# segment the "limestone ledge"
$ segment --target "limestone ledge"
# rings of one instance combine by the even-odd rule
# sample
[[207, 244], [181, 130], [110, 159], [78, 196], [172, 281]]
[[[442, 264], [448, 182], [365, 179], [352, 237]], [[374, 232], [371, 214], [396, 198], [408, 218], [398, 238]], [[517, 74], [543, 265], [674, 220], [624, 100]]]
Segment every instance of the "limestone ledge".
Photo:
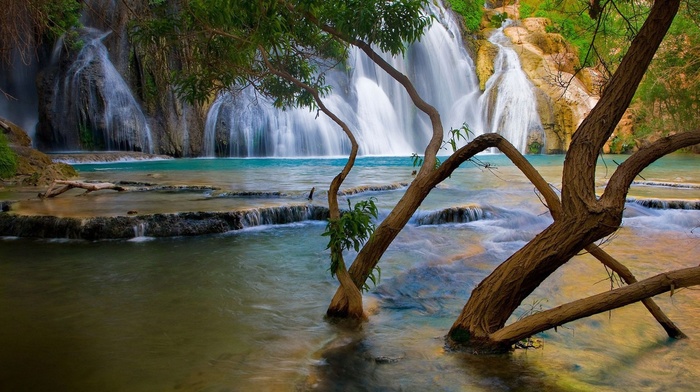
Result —
[[326, 207], [315, 205], [297, 205], [263, 208], [225, 212], [196, 212], [105, 217], [76, 218], [49, 216], [18, 215], [8, 212], [0, 213], [0, 236], [61, 239], [103, 240], [110, 239], [129, 239], [139, 237], [160, 237], [191, 236], [222, 233], [262, 225], [278, 225], [313, 220], [328, 220], [329, 212]]

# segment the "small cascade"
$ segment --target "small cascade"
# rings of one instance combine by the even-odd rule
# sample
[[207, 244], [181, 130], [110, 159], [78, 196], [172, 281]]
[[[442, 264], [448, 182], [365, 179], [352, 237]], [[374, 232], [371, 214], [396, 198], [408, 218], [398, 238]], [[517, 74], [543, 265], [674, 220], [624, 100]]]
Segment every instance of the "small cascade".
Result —
[[129, 239], [147, 236], [156, 238], [161, 237], [208, 235], [243, 229], [263, 225], [276, 225], [315, 220], [319, 221], [328, 220], [329, 208], [313, 205], [299, 205], [297, 206], [284, 206], [225, 212], [191, 212], [132, 216], [96, 217], [82, 219], [66, 217], [27, 215], [0, 213], [0, 236], [81, 239], [93, 241], [107, 239]]
[[86, 42], [76, 58], [67, 71], [64, 78], [56, 80], [51, 111], [54, 116], [53, 129], [58, 132], [71, 132], [63, 137], [56, 138], [65, 140], [63, 145], [53, 145], [57, 149], [113, 150], [154, 152], [150, 128], [144, 115], [126, 83], [109, 60], [109, 54], [101, 41], [108, 35], [89, 28], [83, 38]]
[[242, 211], [241, 223], [244, 228], [247, 228], [264, 225], [275, 225], [292, 223], [313, 220], [326, 220], [329, 215], [328, 208], [314, 205], [299, 205], [297, 206], [283, 206], [263, 208], [258, 208]]
[[134, 237], [138, 238], [141, 237], [145, 237], [146, 235], [147, 226], [148, 226], [146, 222], [137, 222], [134, 226], [133, 228], [134, 232]]
[[638, 198], [628, 197], [626, 202], [635, 203], [644, 207], [652, 209], [661, 209], [666, 210], [670, 209], [689, 210], [700, 210], [700, 200], [667, 199]]
[[663, 187], [681, 189], [700, 189], [700, 184], [692, 183], [667, 182], [650, 181], [633, 181], [632, 185], [640, 186], [659, 187]]
[[344, 196], [356, 195], [358, 194], [368, 192], [375, 192], [395, 190], [402, 189], [408, 187], [409, 183], [391, 183], [393, 184], [381, 185], [367, 185], [350, 188], [342, 190], [337, 195]]
[[482, 129], [484, 133], [499, 133], [514, 145], [520, 152], [530, 152], [528, 148], [533, 142], [537, 142], [540, 146], [544, 146], [544, 130], [537, 109], [537, 101], [534, 91], [534, 87], [523, 70], [517, 54], [511, 46], [511, 41], [504, 33], [504, 29], [510, 25], [511, 21], [507, 21], [503, 26], [494, 32], [488, 40], [499, 48], [494, 64], [494, 73], [487, 81], [484, 92], [479, 101], [483, 111], [483, 118], [486, 119]]
[[[307, 109], [277, 110], [270, 101], [248, 88], [234, 94], [226, 92], [218, 97], [210, 108], [206, 122], [204, 140], [204, 156], [332, 156], [348, 154], [350, 146], [339, 127], [326, 116]], [[326, 80], [334, 89], [324, 100], [325, 104], [351, 127], [355, 132], [362, 155], [409, 155], [413, 152], [421, 152], [430, 138], [432, 131], [427, 116], [416, 110], [402, 87], [362, 53], [354, 48], [343, 69], [330, 70], [326, 74]], [[440, 21], [433, 24], [420, 41], [411, 45], [403, 58], [384, 57], [396, 68], [410, 77], [423, 97], [442, 113], [445, 129], [457, 128], [479, 116], [478, 103], [479, 90], [472, 60], [464, 48], [459, 27], [440, 2], [431, 2], [429, 12]]]
[[492, 214], [479, 206], [471, 205], [467, 206], [453, 207], [437, 211], [423, 212], [418, 212], [414, 218], [416, 225], [435, 225], [451, 223], [466, 223], [490, 218]]

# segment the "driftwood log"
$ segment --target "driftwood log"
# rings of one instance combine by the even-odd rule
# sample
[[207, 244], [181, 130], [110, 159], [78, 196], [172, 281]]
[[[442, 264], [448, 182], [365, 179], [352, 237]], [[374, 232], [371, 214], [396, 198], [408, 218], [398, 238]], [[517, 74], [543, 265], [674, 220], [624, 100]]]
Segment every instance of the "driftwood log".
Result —
[[80, 181], [62, 180], [54, 180], [46, 191], [37, 195], [41, 198], [52, 198], [66, 192], [71, 189], [76, 188], [84, 189], [86, 190], [85, 194], [96, 191], [107, 190], [126, 191], [128, 188], [108, 182], [96, 183], [92, 183]]

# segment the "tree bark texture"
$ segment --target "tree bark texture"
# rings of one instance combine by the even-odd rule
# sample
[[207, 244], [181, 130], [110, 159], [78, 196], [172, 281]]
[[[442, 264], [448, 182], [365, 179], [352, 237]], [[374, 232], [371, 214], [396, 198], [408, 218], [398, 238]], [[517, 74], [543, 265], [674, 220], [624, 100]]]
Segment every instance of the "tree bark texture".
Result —
[[602, 92], [601, 98], [573, 135], [571, 143], [564, 162], [562, 194], [562, 208], [569, 213], [575, 214], [581, 211], [596, 209], [597, 200], [595, 193], [595, 172], [597, 157], [628, 107], [646, 71], [665, 35], [671, 25], [679, 7], [680, 0], [658, 0], [655, 1], [645, 22], [632, 42], [620, 65]]
[[[583, 249], [588, 249], [600, 260], [619, 274], [628, 283], [636, 284], [636, 280], [629, 270], [592, 243], [614, 232], [620, 225], [626, 194], [632, 180], [642, 169], [659, 157], [686, 145], [696, 144], [697, 135], [678, 136], [654, 145], [617, 171], [611, 180], [612, 186], [605, 203], [596, 199], [594, 183], [597, 155], [629, 104], [644, 73], [678, 9], [678, 0], [668, 0], [655, 3], [645, 24], [631, 46], [618, 71], [613, 77], [598, 105], [580, 127], [575, 136], [564, 165], [564, 191], [562, 203], [537, 172], [507, 141], [494, 134], [480, 136], [454, 154], [435, 170], [425, 165], [392, 212], [379, 226], [370, 240], [361, 250], [349, 271], [356, 285], [364, 283], [379, 259], [432, 189], [451, 174], [459, 165], [489, 147], [499, 147], [542, 193], [556, 221], [502, 264], [488, 277], [478, 285], [449, 333], [451, 341], [458, 344], [465, 343], [498, 351], [507, 350], [514, 341], [510, 339], [494, 339], [494, 334], [504, 326], [506, 321], [523, 300], [553, 272]], [[633, 301], [642, 301], [672, 337], [684, 336], [648, 297], [643, 295]], [[342, 290], [338, 290], [328, 310], [329, 315], [343, 316], [349, 314], [348, 301]]]

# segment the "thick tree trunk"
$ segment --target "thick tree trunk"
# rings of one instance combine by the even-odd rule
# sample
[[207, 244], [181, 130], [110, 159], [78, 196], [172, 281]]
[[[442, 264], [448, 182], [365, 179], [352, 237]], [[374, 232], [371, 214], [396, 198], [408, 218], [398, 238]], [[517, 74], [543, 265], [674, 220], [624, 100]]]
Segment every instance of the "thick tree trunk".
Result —
[[[592, 242], [614, 232], [620, 223], [628, 184], [613, 196], [614, 202], [600, 204], [594, 193], [595, 166], [597, 155], [632, 98], [638, 84], [678, 9], [678, 0], [659, 1], [654, 5], [647, 21], [634, 41], [620, 67], [621, 72], [616, 73], [598, 105], [579, 129], [565, 162], [564, 173], [564, 204], [560, 207], [558, 198], [545, 195], [550, 206], [557, 206], [552, 215], [557, 218], [553, 224], [500, 266], [475, 289], [458, 320], [454, 324], [449, 334], [451, 341], [459, 345], [465, 344], [499, 351], [508, 349], [511, 341], [493, 340], [493, 334], [504, 326], [506, 321], [521, 302], [553, 272], [586, 246], [594, 250]], [[350, 270], [354, 282], [359, 286], [365, 281], [380, 258], [433, 187], [443, 180], [460, 164], [485, 148], [502, 145], [502, 151], [508, 150], [509, 144], [497, 136], [483, 135], [457, 152], [434, 171], [424, 167], [391, 213], [380, 225], [371, 239], [360, 252]], [[347, 296], [339, 288], [328, 310], [329, 315], [345, 317], [350, 313]], [[524, 158], [518, 154], [507, 154], [535, 185], [542, 189], [548, 186], [534, 170], [521, 163]], [[648, 307], [670, 334], [683, 335], [654, 305]], [[601, 260], [615, 267], [631, 282], [635, 279], [626, 269], [598, 255]]]
[[[572, 217], [559, 219], [500, 265], [474, 289], [466, 305], [450, 330], [449, 335], [453, 343], [485, 348], [491, 344], [489, 335], [503, 327], [510, 316], [526, 297], [532, 293], [547, 277], [587, 245], [599, 238], [609, 234], [618, 226], [614, 221], [607, 221], [615, 214], [592, 215], [586, 219]], [[493, 349], [501, 350], [500, 346]]]
[[596, 208], [597, 200], [595, 193], [595, 173], [597, 157], [627, 109], [647, 69], [672, 22], [678, 10], [680, 0], [659, 0], [655, 1], [645, 22], [632, 42], [620, 65], [605, 88], [598, 103], [580, 125], [574, 134], [564, 163], [562, 193], [562, 208], [573, 214], [577, 212]]
[[606, 88], [599, 102], [575, 133], [564, 164], [561, 217], [502, 264], [489, 276], [476, 287], [459, 317], [450, 330], [449, 337], [454, 344], [499, 351], [507, 348], [502, 340], [495, 340], [492, 334], [504, 327], [507, 320], [520, 303], [553, 272], [577, 253], [593, 242], [615, 231], [621, 220], [625, 197], [628, 187], [619, 187], [620, 192], [611, 197], [616, 202], [600, 203], [595, 194], [595, 170], [598, 153], [622, 116], [633, 96], [648, 66], [678, 10], [679, 0], [657, 0], [652, 7], [649, 17], [632, 43], [618, 70]]

